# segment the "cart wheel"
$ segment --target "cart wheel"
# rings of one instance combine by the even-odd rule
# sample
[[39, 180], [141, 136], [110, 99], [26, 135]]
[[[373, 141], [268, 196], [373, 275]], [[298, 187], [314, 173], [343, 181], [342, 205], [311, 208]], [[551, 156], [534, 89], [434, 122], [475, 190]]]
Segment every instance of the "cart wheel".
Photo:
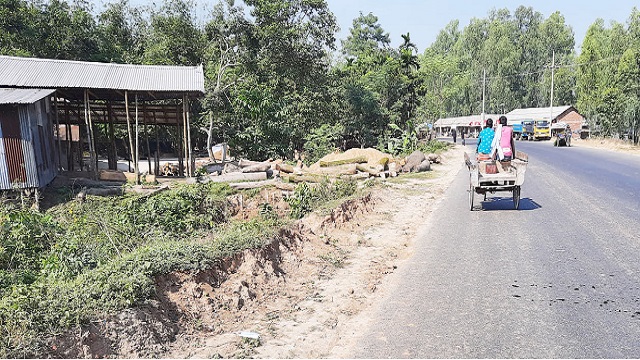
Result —
[[473, 211], [474, 201], [474, 196], [475, 190], [473, 185], [471, 184], [470, 183], [469, 195], [469, 199], [470, 211]]
[[517, 211], [519, 207], [520, 197], [520, 193], [521, 191], [520, 186], [515, 186], [513, 189], [513, 197], [514, 207]]

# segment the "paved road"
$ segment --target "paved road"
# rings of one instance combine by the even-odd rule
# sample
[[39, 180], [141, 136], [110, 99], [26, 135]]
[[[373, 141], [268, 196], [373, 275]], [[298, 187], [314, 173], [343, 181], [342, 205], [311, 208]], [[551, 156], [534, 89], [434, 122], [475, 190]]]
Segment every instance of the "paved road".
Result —
[[434, 214], [432, 223], [416, 242], [416, 253], [393, 275], [391, 288], [369, 329], [365, 329], [353, 357], [383, 358], [640, 358], [640, 158], [611, 152], [576, 147], [556, 149], [548, 143], [518, 143], [518, 149], [530, 153], [530, 164], [522, 190], [521, 211], [515, 211], [509, 193], [499, 193], [482, 204], [482, 210], [470, 212], [468, 208], [468, 172], [463, 167]]

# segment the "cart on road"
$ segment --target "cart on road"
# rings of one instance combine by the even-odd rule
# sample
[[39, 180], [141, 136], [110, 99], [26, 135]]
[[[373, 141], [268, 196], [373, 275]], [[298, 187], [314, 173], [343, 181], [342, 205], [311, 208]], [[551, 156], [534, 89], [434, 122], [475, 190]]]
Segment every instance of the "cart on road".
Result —
[[504, 192], [511, 192], [515, 210], [519, 208], [521, 189], [524, 179], [528, 162], [528, 155], [518, 150], [514, 159], [509, 162], [491, 161], [477, 161], [465, 153], [464, 158], [469, 171], [469, 202], [470, 210], [474, 211], [474, 202], [475, 194], [483, 195], [485, 201], [487, 193]]

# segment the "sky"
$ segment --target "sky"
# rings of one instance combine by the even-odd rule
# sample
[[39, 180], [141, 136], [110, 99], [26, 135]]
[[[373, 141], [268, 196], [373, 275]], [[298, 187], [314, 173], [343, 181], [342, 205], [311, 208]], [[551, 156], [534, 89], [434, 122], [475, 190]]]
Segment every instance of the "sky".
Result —
[[565, 18], [565, 23], [573, 28], [577, 51], [578, 53], [588, 27], [601, 17], [608, 26], [611, 21], [626, 22], [634, 6], [640, 8], [640, 2], [629, 0], [562, 0], [510, 1], [504, 0], [482, 1], [441, 0], [437, 1], [429, 0], [327, 0], [329, 7], [336, 17], [341, 29], [337, 36], [339, 40], [347, 37], [353, 21], [361, 11], [365, 14], [372, 13], [378, 17], [378, 22], [384, 30], [390, 34], [393, 48], [402, 44], [401, 34], [409, 32], [412, 41], [421, 53], [434, 42], [438, 34], [451, 20], [458, 19], [460, 31], [467, 26], [472, 18], [486, 18], [493, 8], [499, 9], [506, 8], [513, 14], [516, 8], [522, 5], [529, 7], [542, 14], [545, 19], [558, 10]]

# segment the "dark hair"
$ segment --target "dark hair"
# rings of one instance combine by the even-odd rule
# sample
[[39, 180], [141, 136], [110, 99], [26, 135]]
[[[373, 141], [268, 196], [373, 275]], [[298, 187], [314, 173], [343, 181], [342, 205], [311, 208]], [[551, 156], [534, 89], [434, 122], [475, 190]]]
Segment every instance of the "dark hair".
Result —
[[501, 125], [506, 126], [507, 124], [507, 120], [506, 116], [502, 115], [504, 116], [500, 116], [499, 121]]
[[492, 128], [493, 126], [493, 120], [490, 118], [486, 120], [486, 127], [488, 128]]

